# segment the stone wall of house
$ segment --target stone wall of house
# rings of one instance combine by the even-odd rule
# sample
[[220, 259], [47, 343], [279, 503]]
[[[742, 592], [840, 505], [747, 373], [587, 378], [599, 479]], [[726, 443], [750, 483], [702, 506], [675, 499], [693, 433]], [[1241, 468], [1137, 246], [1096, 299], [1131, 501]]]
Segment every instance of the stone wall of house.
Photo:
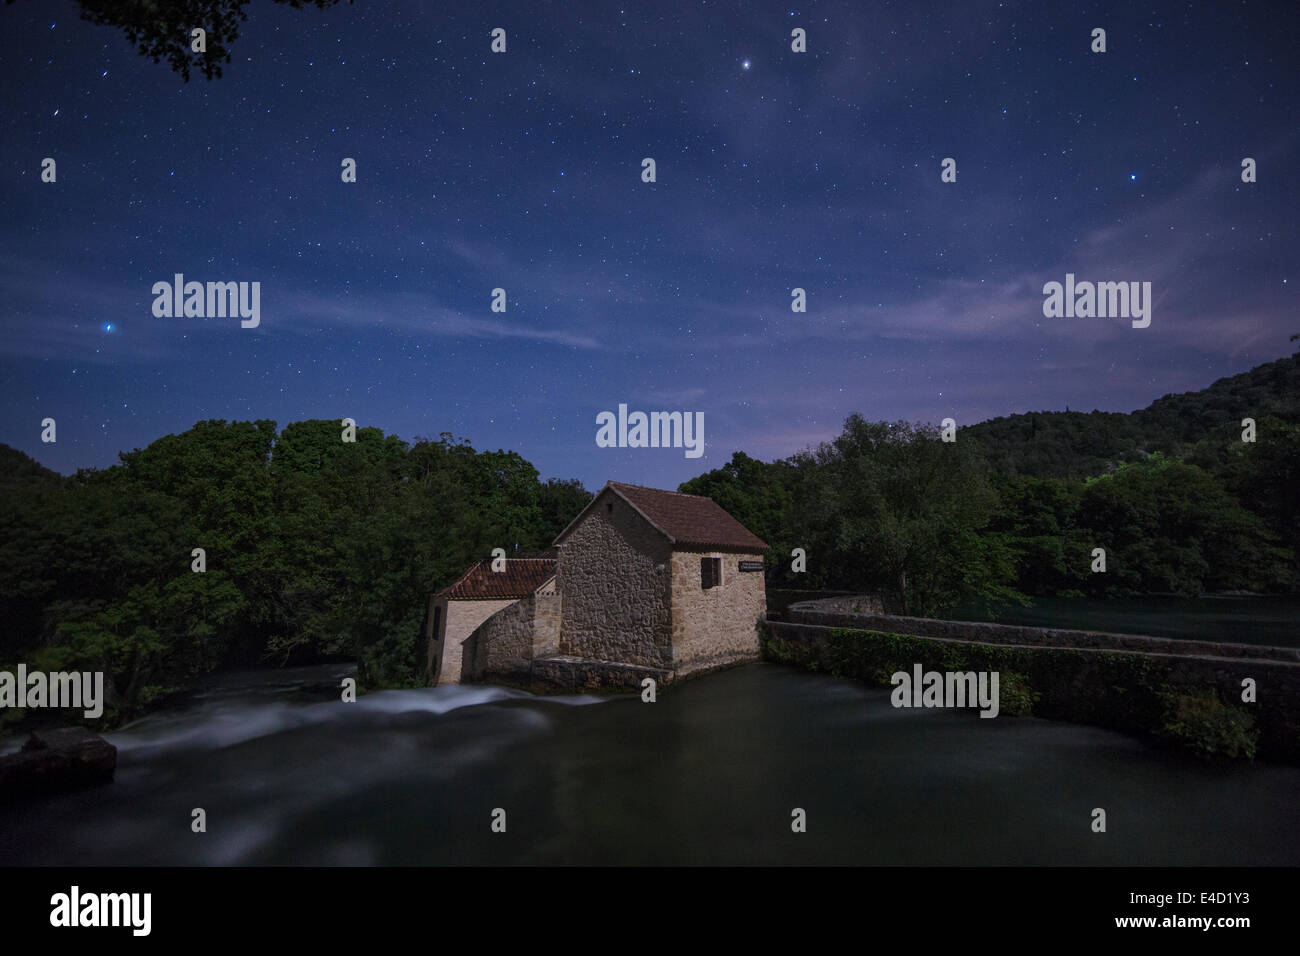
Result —
[[532, 661], [536, 658], [558, 654], [561, 607], [561, 597], [553, 592], [541, 592], [519, 601], [497, 612], [488, 618], [462, 643], [462, 682], [501, 679], [516, 683], [528, 683]]
[[562, 597], [553, 588], [536, 594], [534, 598], [535, 612], [532, 654], [533, 659], [560, 654], [560, 646], [562, 619]]
[[558, 548], [557, 583], [563, 598], [559, 651], [564, 655], [656, 667], [672, 667], [669, 543], [621, 498], [606, 488], [581, 523]]
[[[688, 551], [674, 551], [671, 557], [672, 583], [671, 609], [673, 654], [673, 666], [678, 677], [698, 671], [760, 657], [760, 642], [757, 626], [767, 610], [763, 572], [740, 572], [740, 561], [762, 561], [762, 555]], [[720, 556], [722, 565], [722, 584], [705, 590], [701, 585], [701, 557]]]
[[442, 622], [439, 629], [441, 633], [433, 636], [430, 646], [431, 660], [442, 660], [436, 675], [436, 685], [456, 684], [460, 682], [462, 670], [462, 642], [471, 635], [476, 628], [495, 613], [516, 603], [517, 599], [453, 601], [439, 601], [443, 605]]
[[533, 654], [533, 643], [536, 595], [518, 601], [494, 614], [482, 623], [463, 644], [463, 663], [462, 682], [496, 678], [517, 682], [527, 682]]
[[672, 682], [672, 672], [661, 669], [603, 661], [594, 661], [573, 657], [556, 656], [535, 659], [532, 665], [530, 687], [537, 692], [562, 692], [571, 693], [598, 690], [642, 691], [642, 681], [649, 676], [661, 687]]

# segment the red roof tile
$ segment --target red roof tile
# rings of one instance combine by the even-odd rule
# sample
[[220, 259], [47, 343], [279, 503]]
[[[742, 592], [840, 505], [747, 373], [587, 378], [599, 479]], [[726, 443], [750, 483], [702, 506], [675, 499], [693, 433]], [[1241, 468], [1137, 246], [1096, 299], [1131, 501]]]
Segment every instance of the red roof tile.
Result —
[[552, 557], [538, 558], [507, 558], [505, 571], [495, 572], [491, 569], [492, 559], [484, 559], [474, 564], [458, 579], [450, 585], [437, 592], [436, 597], [452, 600], [495, 600], [527, 598], [556, 573], [556, 559]]
[[[653, 526], [662, 533], [677, 547], [706, 548], [752, 553], [767, 550], [768, 545], [751, 532], [710, 498], [610, 481], [606, 487], [627, 501]], [[557, 545], [596, 502], [594, 498], [592, 502], [556, 539]]]

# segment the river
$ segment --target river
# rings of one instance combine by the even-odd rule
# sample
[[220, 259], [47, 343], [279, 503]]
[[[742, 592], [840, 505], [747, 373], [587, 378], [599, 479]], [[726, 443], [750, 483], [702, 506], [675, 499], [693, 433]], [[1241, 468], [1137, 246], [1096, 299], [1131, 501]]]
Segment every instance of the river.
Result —
[[1295, 647], [1300, 645], [1300, 597], [1294, 595], [1278, 596], [1224, 596], [1193, 598], [1159, 596], [1101, 599], [1046, 597], [1035, 598], [1033, 607], [1000, 607], [993, 609], [978, 603], [966, 605], [945, 616], [955, 620], [982, 621], [1041, 627], [1065, 628], [1141, 634], [1182, 639]]
[[[117, 776], [112, 785], [0, 810], [0, 862], [25, 865], [716, 864], [1209, 865], [1300, 864], [1300, 769], [1269, 764], [1213, 766], [1104, 730], [1031, 718], [980, 719], [972, 713], [893, 709], [887, 690], [761, 662], [685, 682], [646, 704], [637, 696], [544, 697], [488, 686], [380, 692], [343, 704], [336, 688], [346, 669], [319, 667], [220, 675], [178, 710], [151, 715], [107, 737], [120, 748]], [[1090, 830], [1095, 806], [1107, 812], [1107, 833]], [[791, 832], [792, 809], [806, 811], [807, 833]], [[206, 810], [206, 833], [191, 832], [193, 808]], [[496, 808], [505, 810], [505, 833], [490, 829]]]

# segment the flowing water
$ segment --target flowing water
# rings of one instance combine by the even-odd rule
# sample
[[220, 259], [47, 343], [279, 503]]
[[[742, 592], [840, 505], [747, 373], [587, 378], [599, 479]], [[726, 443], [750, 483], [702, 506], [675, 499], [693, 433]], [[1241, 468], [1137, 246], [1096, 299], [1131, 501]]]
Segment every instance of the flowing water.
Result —
[[[1116, 732], [1031, 718], [980, 719], [971, 712], [894, 709], [887, 690], [765, 663], [755, 663], [683, 683], [645, 704], [637, 695], [549, 697], [485, 686], [381, 692], [342, 704], [337, 687], [346, 670], [329, 667], [224, 675], [177, 711], [152, 715], [107, 737], [120, 748], [116, 781], [92, 790], [0, 808], [0, 862], [12, 864], [106, 865], [177, 864], [996, 864], [1171, 865], [1300, 864], [1300, 768], [1261, 764], [1218, 767], [1157, 750]], [[1107, 811], [1107, 832], [1090, 830], [1095, 807]], [[206, 833], [190, 830], [194, 808], [206, 810]], [[806, 812], [807, 833], [791, 832], [793, 809]], [[505, 810], [505, 833], [492, 833], [493, 810]]]

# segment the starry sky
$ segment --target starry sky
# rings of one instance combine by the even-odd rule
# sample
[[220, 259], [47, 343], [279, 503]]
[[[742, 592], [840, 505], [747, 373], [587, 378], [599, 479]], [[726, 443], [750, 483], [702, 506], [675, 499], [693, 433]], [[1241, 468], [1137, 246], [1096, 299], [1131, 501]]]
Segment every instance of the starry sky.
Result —
[[[72, 0], [21, 0], [0, 10], [0, 438], [60, 472], [114, 464], [117, 454], [207, 419], [351, 418], [410, 440], [449, 431], [483, 449], [516, 449], [547, 477], [577, 477], [593, 490], [610, 478], [666, 488], [727, 462], [736, 449], [768, 461], [837, 435], [846, 415], [961, 424], [1037, 408], [1128, 411], [1292, 353], [1296, 297], [1300, 5], [1256, 2], [733, 2], [369, 2], [300, 11], [253, 0], [220, 80], [190, 79], [138, 55], [119, 30], [82, 21]], [[1044, 318], [1042, 285], [1073, 272], [1079, 280], [1152, 282], [1152, 325], [1135, 330], [1126, 319]], [[178, 272], [188, 280], [261, 282], [261, 325], [249, 330], [232, 318], [155, 318], [151, 287]], [[595, 416], [622, 403], [631, 410], [704, 412], [706, 450], [597, 448]], [[39, 441], [44, 417], [58, 421], [57, 443]], [[41, 183], [41, 160], [56, 159], [58, 183]], [[1257, 160], [1258, 183], [1241, 182], [1242, 158]], [[340, 182], [343, 157], [357, 160], [357, 183]], [[1107, 30], [1107, 53], [1091, 53], [1093, 27]], [[794, 287], [807, 289], [807, 313], [790, 311]], [[494, 27], [506, 29], [506, 53], [489, 52]], [[943, 158], [957, 160], [957, 182], [940, 182]], [[807, 53], [791, 52], [793, 28], [806, 30]], [[655, 158], [657, 182], [641, 182], [643, 158]], [[490, 311], [495, 287], [506, 289], [507, 312]]]

